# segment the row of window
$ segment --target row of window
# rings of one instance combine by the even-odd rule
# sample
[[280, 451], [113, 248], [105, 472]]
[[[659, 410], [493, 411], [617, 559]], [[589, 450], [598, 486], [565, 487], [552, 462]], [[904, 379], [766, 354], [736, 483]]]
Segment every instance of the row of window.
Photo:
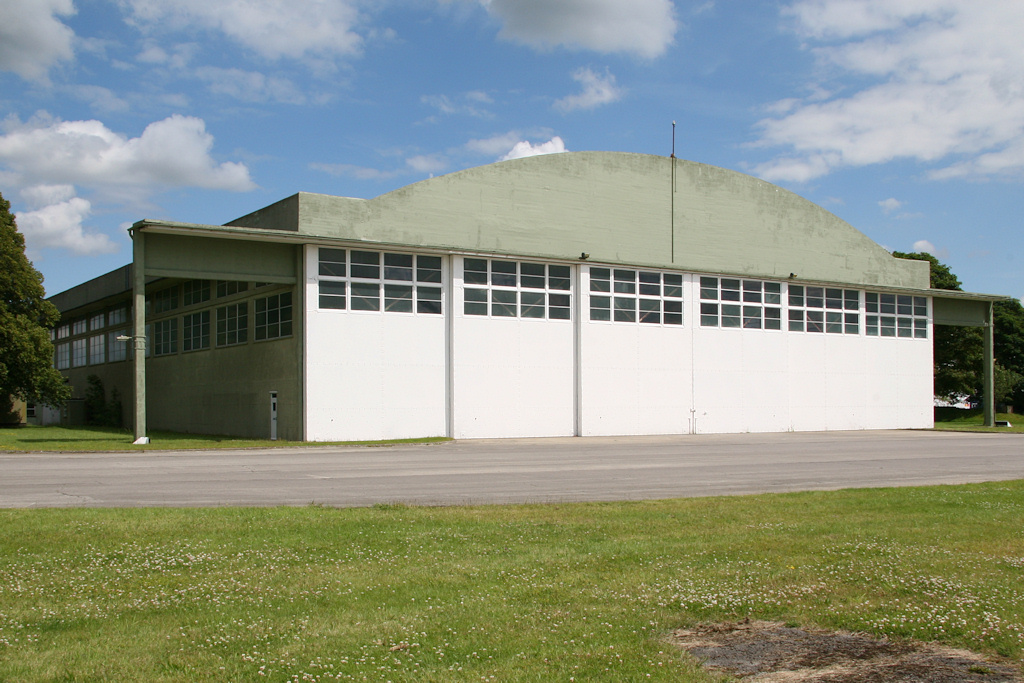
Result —
[[590, 268], [590, 320], [601, 321], [677, 325], [683, 325], [682, 297], [682, 274], [626, 269]]
[[[247, 343], [249, 335], [249, 301], [243, 301], [209, 310], [199, 311], [181, 316], [181, 334], [179, 338], [179, 318], [169, 318], [146, 325], [147, 355], [164, 355], [177, 353], [180, 339], [181, 350], [185, 352], [211, 348], [211, 341], [220, 347]], [[55, 365], [59, 370], [126, 360], [129, 356], [129, 342], [118, 341], [116, 337], [129, 335], [127, 328], [56, 344], [55, 349]], [[283, 292], [253, 301], [255, 316], [253, 332], [255, 340], [260, 341], [290, 336], [292, 332], [292, 292]]]
[[[248, 301], [242, 301], [215, 309], [194, 312], [181, 317], [181, 351], [186, 352], [211, 348], [211, 340], [219, 347], [241, 344], [248, 342]], [[293, 313], [291, 291], [281, 293], [254, 300], [254, 340], [261, 341], [290, 336], [292, 332]], [[178, 318], [170, 318], [147, 325], [147, 336], [151, 341], [152, 354], [158, 356], [176, 353], [178, 349]], [[214, 312], [216, 325], [214, 337], [211, 319]]]
[[570, 266], [494, 259], [465, 258], [463, 262], [464, 300], [464, 314], [472, 316], [513, 317], [560, 320], [571, 319], [571, 271]]
[[55, 366], [60, 370], [65, 370], [72, 367], [82, 367], [86, 365], [97, 365], [109, 362], [123, 361], [127, 359], [129, 342], [118, 341], [117, 337], [127, 335], [127, 328], [55, 344]]
[[[700, 277], [701, 326], [781, 330], [781, 283], [728, 278]], [[861, 292], [857, 290], [790, 284], [788, 288], [788, 330], [801, 332], [858, 335], [861, 329]], [[864, 333], [873, 336], [928, 338], [928, 306], [926, 297], [866, 292], [864, 302]]]
[[109, 326], [123, 325], [127, 322], [128, 314], [128, 307], [119, 307], [106, 311], [98, 312], [85, 317], [62, 323], [50, 332], [51, 340], [53, 341], [97, 331]]
[[441, 284], [442, 279], [441, 258], [437, 256], [373, 252], [326, 248], [319, 248], [319, 308], [326, 309], [399, 312], [425, 314], [442, 314]]
[[147, 312], [156, 315], [176, 309], [180, 306], [187, 307], [201, 304], [207, 302], [215, 295], [220, 298], [248, 291], [249, 283], [242, 281], [216, 281], [215, 284], [209, 280], [190, 280], [159, 290], [147, 295]]
[[[319, 307], [331, 309], [441, 314], [441, 257], [319, 248]], [[571, 316], [571, 266], [496, 259], [464, 258], [463, 263], [464, 315], [568, 320]], [[615, 268], [593, 267], [589, 269], [591, 321], [683, 325], [683, 274]], [[700, 325], [707, 327], [783, 330], [783, 290], [780, 282], [701, 276], [700, 281]], [[858, 335], [861, 331], [861, 294], [860, 290], [789, 284], [787, 288], [787, 330], [803, 332]], [[904, 295], [865, 293], [864, 332], [869, 335], [927, 338], [927, 298]]]

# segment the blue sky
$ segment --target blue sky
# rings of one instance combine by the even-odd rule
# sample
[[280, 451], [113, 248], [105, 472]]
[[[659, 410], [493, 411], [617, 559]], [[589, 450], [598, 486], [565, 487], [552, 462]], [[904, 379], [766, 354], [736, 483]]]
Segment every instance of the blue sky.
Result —
[[967, 290], [1024, 297], [1024, 41], [1024, 3], [1016, 0], [795, 0], [776, 2], [737, 0], [175, 0], [0, 0], [0, 191], [10, 202], [49, 293], [55, 293], [131, 261], [127, 226], [142, 218], [220, 224], [300, 191], [369, 198], [423, 179], [516, 156], [564, 151], [603, 150], [669, 155], [673, 120], [677, 122], [678, 157], [741, 171], [781, 185], [832, 211], [890, 250], [928, 250], [950, 265]]

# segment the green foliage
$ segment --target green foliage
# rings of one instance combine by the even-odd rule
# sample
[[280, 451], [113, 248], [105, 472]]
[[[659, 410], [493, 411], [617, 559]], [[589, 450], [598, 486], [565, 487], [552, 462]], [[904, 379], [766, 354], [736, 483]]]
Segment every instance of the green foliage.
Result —
[[86, 425], [119, 428], [123, 426], [123, 412], [119, 394], [116, 388], [111, 391], [111, 400], [107, 402], [105, 390], [102, 380], [96, 375], [92, 374], [87, 377], [88, 388], [85, 393], [85, 415]]
[[41, 275], [26, 258], [24, 238], [18, 231], [9, 203], [0, 194], [0, 396], [13, 396], [32, 402], [48, 405], [60, 405], [70, 396], [70, 389], [59, 372], [52, 367], [53, 349], [48, 330], [59, 320], [59, 311], [46, 299]]
[[995, 351], [999, 364], [1007, 370], [1016, 374], [1019, 378], [1015, 387], [1011, 387], [1008, 393], [1002, 400], [1024, 410], [1024, 307], [1018, 299], [1003, 301], [994, 303], [994, 325]]

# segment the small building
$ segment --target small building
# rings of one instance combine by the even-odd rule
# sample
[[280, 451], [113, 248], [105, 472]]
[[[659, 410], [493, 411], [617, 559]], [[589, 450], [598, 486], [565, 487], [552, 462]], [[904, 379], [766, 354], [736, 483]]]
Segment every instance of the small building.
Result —
[[370, 200], [300, 193], [221, 226], [144, 220], [133, 225], [134, 263], [51, 297], [64, 316], [54, 332], [56, 363], [81, 396], [91, 373], [120, 393], [129, 423], [134, 399], [133, 300], [145, 301], [145, 407], [149, 428], [193, 432], [309, 440], [666, 434], [913, 428], [932, 427], [932, 339], [934, 324], [989, 325], [992, 301], [1003, 297], [930, 289], [928, 263], [896, 258], [839, 217], [792, 193], [746, 174], [672, 158], [623, 153], [582, 152], [523, 158], [425, 180]]

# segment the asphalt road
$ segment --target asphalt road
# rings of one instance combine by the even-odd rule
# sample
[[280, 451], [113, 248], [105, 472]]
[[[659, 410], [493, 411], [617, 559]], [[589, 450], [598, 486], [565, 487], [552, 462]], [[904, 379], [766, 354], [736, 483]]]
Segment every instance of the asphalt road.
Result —
[[315, 447], [270, 449], [81, 454], [0, 454], [0, 507], [84, 507], [298, 505], [364, 506], [379, 503], [435, 505], [650, 499], [861, 487], [900, 486], [1024, 479], [1024, 435], [902, 431], [541, 439], [473, 440], [424, 445], [367, 448]]

